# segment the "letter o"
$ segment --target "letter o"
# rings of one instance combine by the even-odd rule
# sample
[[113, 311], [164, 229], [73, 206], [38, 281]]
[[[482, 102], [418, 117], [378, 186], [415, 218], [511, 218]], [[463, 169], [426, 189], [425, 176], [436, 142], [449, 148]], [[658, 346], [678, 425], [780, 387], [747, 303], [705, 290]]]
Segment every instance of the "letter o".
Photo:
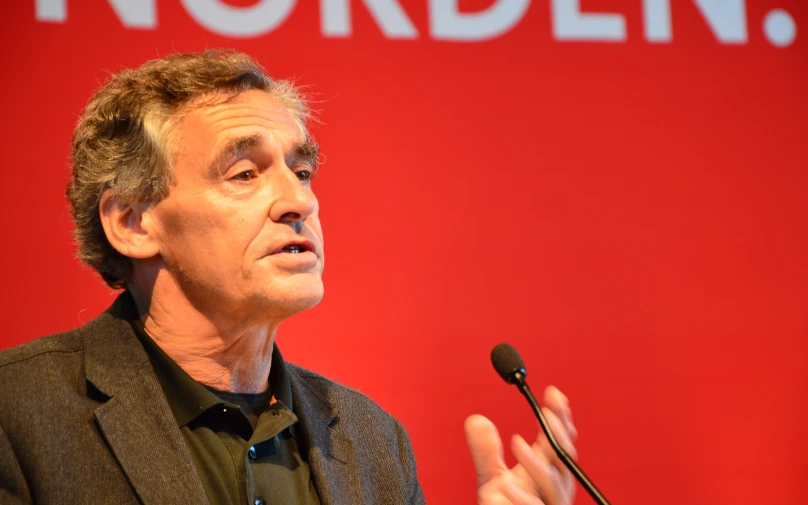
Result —
[[243, 38], [260, 36], [271, 31], [284, 22], [295, 6], [297, 0], [262, 0], [255, 5], [248, 7], [237, 7], [226, 5], [217, 0], [181, 0], [186, 10], [193, 19], [206, 28], [215, 33], [226, 36]]

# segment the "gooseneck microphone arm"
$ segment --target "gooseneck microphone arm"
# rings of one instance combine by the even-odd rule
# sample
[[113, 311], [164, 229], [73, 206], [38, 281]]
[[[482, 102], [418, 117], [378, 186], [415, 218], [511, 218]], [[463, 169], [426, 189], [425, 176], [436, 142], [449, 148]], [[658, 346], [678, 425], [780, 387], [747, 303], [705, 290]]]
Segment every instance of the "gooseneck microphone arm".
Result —
[[518, 372], [514, 374], [513, 383], [525, 397], [527, 399], [538, 419], [542, 429], [547, 437], [550, 444], [562, 462], [571, 472], [584, 488], [594, 499], [599, 505], [610, 505], [607, 500], [583, 471], [558, 443], [543, 414], [541, 408], [524, 379], [523, 373]]
[[582, 486], [599, 505], [611, 505], [608, 501], [581, 469], [559, 444], [542, 412], [541, 407], [532, 393], [525, 379], [527, 373], [521, 358], [516, 350], [508, 344], [502, 343], [495, 347], [491, 356], [494, 367], [507, 383], [515, 385], [527, 400], [539, 421], [541, 427], [554, 451], [562, 462], [570, 471]]

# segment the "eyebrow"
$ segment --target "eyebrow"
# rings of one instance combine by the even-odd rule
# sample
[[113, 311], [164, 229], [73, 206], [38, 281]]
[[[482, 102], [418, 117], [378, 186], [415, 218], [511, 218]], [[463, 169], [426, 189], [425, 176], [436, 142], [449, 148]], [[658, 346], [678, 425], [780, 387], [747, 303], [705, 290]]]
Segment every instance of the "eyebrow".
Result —
[[[263, 136], [256, 134], [247, 136], [233, 138], [228, 141], [216, 156], [210, 166], [210, 171], [214, 173], [218, 171], [221, 176], [221, 170], [229, 162], [242, 156], [251, 149], [262, 147], [264, 143]], [[308, 140], [296, 145], [294, 149], [295, 155], [308, 161], [315, 171], [317, 171], [319, 162], [319, 143]]]

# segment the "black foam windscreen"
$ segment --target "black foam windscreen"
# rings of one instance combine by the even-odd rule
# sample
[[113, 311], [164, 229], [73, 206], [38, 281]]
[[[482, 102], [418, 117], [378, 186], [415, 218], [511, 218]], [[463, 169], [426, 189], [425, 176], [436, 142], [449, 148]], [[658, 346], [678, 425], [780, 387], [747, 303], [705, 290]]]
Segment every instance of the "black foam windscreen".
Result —
[[514, 347], [507, 343], [500, 343], [491, 351], [491, 360], [494, 367], [498, 374], [508, 383], [512, 383], [514, 373], [520, 372], [525, 376], [527, 374], [524, 363], [521, 357]]

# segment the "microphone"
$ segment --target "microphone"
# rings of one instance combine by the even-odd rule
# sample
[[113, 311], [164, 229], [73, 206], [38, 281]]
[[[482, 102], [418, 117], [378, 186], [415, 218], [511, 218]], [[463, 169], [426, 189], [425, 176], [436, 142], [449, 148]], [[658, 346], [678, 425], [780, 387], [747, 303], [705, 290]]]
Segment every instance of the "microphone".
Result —
[[559, 444], [546, 420], [538, 403], [525, 380], [527, 373], [523, 360], [514, 347], [506, 343], [500, 343], [492, 350], [491, 357], [492, 363], [496, 371], [508, 384], [515, 385], [525, 397], [531, 406], [551, 446], [559, 458], [575, 477], [582, 486], [599, 505], [611, 505], [608, 501], [579, 467]]

